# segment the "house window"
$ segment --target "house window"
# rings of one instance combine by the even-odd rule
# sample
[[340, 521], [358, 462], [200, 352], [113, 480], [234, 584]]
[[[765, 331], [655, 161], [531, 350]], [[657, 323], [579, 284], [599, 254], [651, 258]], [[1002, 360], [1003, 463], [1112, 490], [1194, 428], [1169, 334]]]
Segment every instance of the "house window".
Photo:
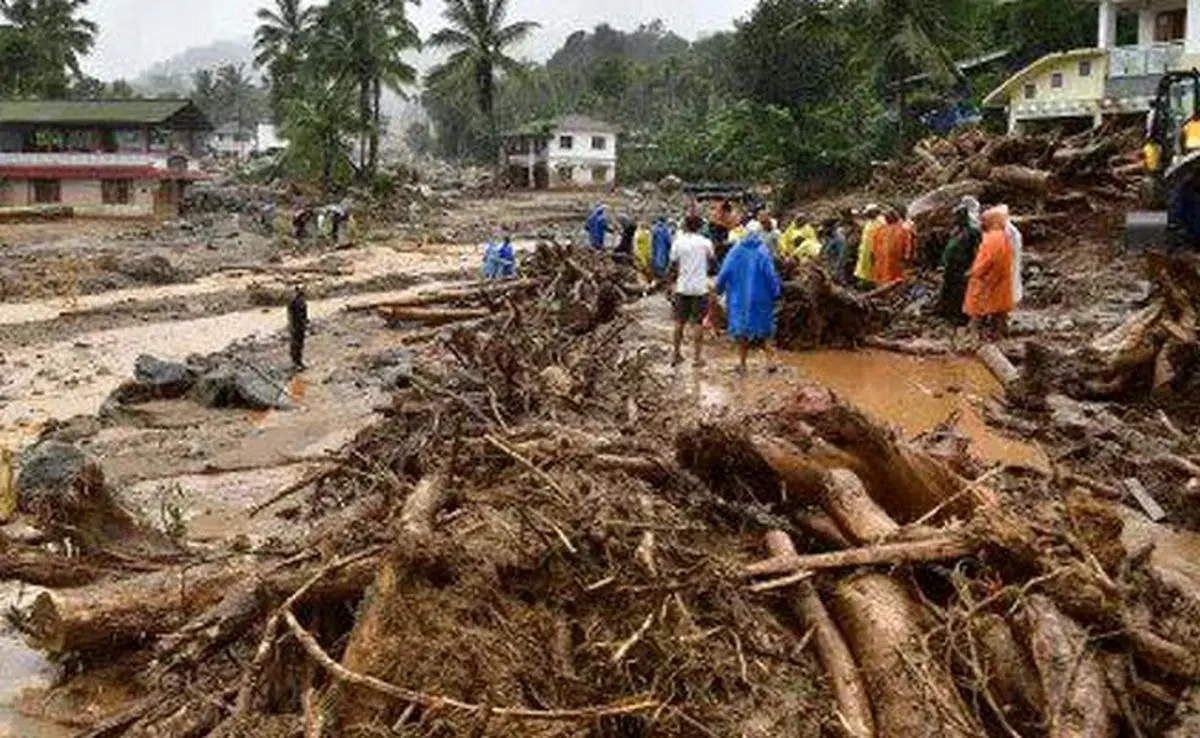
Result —
[[33, 201], [37, 204], [48, 204], [61, 202], [61, 180], [40, 180], [32, 180]]
[[132, 203], [132, 183], [128, 180], [102, 180], [101, 184], [102, 194], [102, 203], [105, 205], [126, 205]]
[[593, 150], [605, 150], [607, 146], [607, 141], [605, 137], [601, 136], [593, 136], [591, 142], [591, 146]]
[[571, 150], [573, 147], [573, 136], [567, 135], [559, 136], [559, 148], [562, 150]]
[[1063, 88], [1064, 84], [1064, 78], [1062, 73], [1053, 73], [1051, 76], [1051, 89], [1059, 89]]
[[609, 170], [607, 166], [597, 166], [592, 168], [591, 173], [592, 182], [598, 184], [607, 183]]
[[1079, 77], [1090, 77], [1092, 73], [1092, 62], [1089, 60], [1079, 61], [1078, 71]]
[[574, 182], [574, 167], [571, 165], [560, 165], [556, 167], [556, 174], [559, 182], [566, 183]]
[[1032, 83], [1024, 85], [1024, 98], [1027, 100], [1031, 100], [1035, 98], [1037, 90], [1036, 85]]
[[1186, 8], [1161, 12], [1155, 18], [1155, 42], [1162, 43], [1184, 40], [1186, 34]]

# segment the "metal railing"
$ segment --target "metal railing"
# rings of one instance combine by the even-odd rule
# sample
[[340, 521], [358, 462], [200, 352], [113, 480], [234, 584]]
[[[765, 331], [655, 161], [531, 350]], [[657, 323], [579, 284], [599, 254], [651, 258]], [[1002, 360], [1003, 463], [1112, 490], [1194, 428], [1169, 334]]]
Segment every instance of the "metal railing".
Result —
[[1113, 77], [1127, 77], [1160, 75], [1173, 69], [1184, 54], [1184, 45], [1181, 41], [1140, 46], [1118, 47], [1109, 50], [1109, 67], [1108, 76]]
[[[0, 166], [58, 166], [81, 167], [152, 167], [158, 169], [169, 169], [169, 160], [173, 155], [149, 153], [36, 152], [0, 152]], [[188, 163], [189, 170], [198, 168], [198, 162], [189, 158]]]

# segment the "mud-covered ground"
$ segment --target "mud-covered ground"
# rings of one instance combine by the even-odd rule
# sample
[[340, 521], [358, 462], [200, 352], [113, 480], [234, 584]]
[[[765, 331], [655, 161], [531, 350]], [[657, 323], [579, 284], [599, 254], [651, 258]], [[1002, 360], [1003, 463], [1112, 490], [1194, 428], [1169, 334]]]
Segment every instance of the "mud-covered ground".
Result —
[[[476, 277], [480, 251], [474, 241], [504, 223], [522, 236], [572, 237], [591, 202], [587, 196], [537, 194], [464, 203], [427, 225], [427, 237], [376, 229], [347, 251], [302, 248], [210, 219], [202, 224], [146, 225], [75, 222], [1, 226], [0, 307], [0, 442], [15, 451], [46, 431], [79, 443], [97, 458], [122, 501], [154, 525], [203, 546], [242, 537], [256, 541], [305, 535], [286, 498], [252, 518], [245, 513], [311, 472], [376, 417], [398, 363], [446, 358], [427, 344], [407, 342], [406, 331], [389, 330], [375, 314], [345, 312], [344, 307]], [[1001, 387], [971, 356], [906, 356], [876, 350], [758, 355], [747, 380], [733, 375], [735, 356], [726, 342], [712, 337], [707, 367], [669, 368], [670, 312], [662, 295], [651, 295], [628, 309], [638, 317], [639, 340], [680, 401], [696, 418], [716, 419], [772, 405], [806, 382], [822, 383], [911, 439], [947, 424], [966, 438], [978, 459], [1050, 474], [1075, 442], [1059, 435], [990, 427], [987, 422]], [[1031, 234], [1027, 242], [1028, 301], [1013, 319], [1015, 348], [1023, 335], [1034, 334], [1075, 345], [1117, 325], [1147, 298], [1139, 259], [1117, 252], [1106, 228]], [[297, 281], [310, 290], [313, 327], [306, 354], [310, 369], [282, 386], [295, 405], [292, 410], [260, 412], [205, 409], [185, 399], [150, 403], [118, 417], [95, 418], [109, 392], [130, 375], [137, 355], [148, 353], [170, 361], [232, 348], [241, 362], [282, 372], [288, 363], [282, 295]], [[0, 735], [57, 735], [42, 723], [18, 723], [5, 709], [28, 682], [0, 683]], [[50, 667], [0, 634], [0, 672], [33, 675]], [[33, 693], [21, 702], [22, 711], [57, 720], [75, 720], [92, 705], [41, 702]], [[919, 304], [895, 334], [953, 338], [953, 332], [917, 317]], [[653, 217], [640, 196], [616, 195], [616, 209]], [[168, 279], [129, 267], [152, 256]], [[28, 597], [31, 592], [0, 589], [5, 600]]]

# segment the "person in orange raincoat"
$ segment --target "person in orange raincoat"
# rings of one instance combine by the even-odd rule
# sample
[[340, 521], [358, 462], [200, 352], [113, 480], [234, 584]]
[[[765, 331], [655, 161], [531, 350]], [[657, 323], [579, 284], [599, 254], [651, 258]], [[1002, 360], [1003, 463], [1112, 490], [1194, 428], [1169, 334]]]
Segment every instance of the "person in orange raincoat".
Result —
[[1003, 330], [1009, 313], [1014, 309], [1013, 272], [1013, 249], [1006, 233], [1007, 219], [1002, 210], [992, 209], [985, 212], [982, 217], [984, 235], [972, 267], [968, 274], [969, 279], [963, 310], [972, 320], [976, 328], [982, 333], [999, 332]]
[[904, 279], [904, 264], [910, 254], [913, 234], [904, 226], [896, 209], [889, 209], [886, 216], [886, 225], [876, 230], [873, 236], [872, 248], [873, 254], [873, 282], [881, 287]]

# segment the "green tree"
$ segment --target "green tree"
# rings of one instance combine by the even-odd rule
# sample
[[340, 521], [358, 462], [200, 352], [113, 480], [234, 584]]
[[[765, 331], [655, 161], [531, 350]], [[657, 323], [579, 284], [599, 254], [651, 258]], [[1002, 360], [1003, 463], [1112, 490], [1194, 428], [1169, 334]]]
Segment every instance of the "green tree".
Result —
[[25, 93], [46, 97], [64, 97], [69, 93], [72, 81], [82, 77], [79, 60], [90, 51], [94, 44], [98, 30], [97, 24], [79, 15], [88, 7], [88, 0], [0, 0], [0, 14], [26, 37], [25, 52], [30, 55], [35, 78], [23, 85]]
[[135, 90], [125, 79], [117, 79], [110, 83], [107, 95], [112, 99], [129, 99], [136, 96]]
[[487, 122], [490, 159], [495, 163], [499, 150], [499, 128], [496, 113], [496, 100], [497, 72], [519, 73], [524, 70], [517, 61], [508, 55], [510, 49], [528, 37], [540, 25], [531, 21], [519, 21], [506, 25], [508, 10], [508, 0], [447, 0], [444, 16], [448, 25], [434, 34], [429, 41], [431, 45], [452, 50], [451, 55], [443, 64], [431, 71], [426, 85], [435, 85], [453, 75], [470, 76], [478, 108]]
[[290, 142], [283, 159], [284, 166], [294, 176], [319, 180], [323, 197], [328, 195], [339, 182], [347, 179], [352, 171], [350, 137], [356, 133], [360, 123], [355, 108], [356, 89], [352, 81], [317, 78], [310, 74], [299, 83], [300, 94], [284, 102], [282, 135]]
[[302, 62], [316, 10], [311, 7], [302, 7], [302, 0], [276, 0], [276, 9], [260, 8], [255, 15], [260, 23], [255, 32], [254, 42], [256, 67], [265, 70], [270, 83], [272, 117], [279, 123], [282, 102], [295, 94], [295, 81], [299, 66]]

